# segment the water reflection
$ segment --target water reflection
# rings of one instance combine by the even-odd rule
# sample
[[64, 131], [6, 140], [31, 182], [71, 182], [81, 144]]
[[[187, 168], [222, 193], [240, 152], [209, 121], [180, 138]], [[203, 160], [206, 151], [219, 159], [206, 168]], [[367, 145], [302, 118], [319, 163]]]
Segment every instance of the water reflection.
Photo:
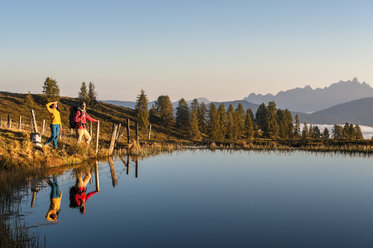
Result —
[[51, 189], [50, 198], [50, 204], [49, 209], [46, 215], [46, 220], [51, 221], [57, 221], [58, 219], [58, 215], [60, 211], [61, 200], [62, 196], [62, 191], [60, 191], [57, 178], [57, 174], [53, 176], [53, 181], [51, 181], [48, 177], [47, 182]]
[[83, 215], [86, 211], [86, 203], [94, 194], [98, 193], [97, 189], [87, 194], [87, 185], [89, 181], [91, 178], [91, 172], [88, 170], [85, 171], [85, 176], [83, 180], [82, 175], [82, 171], [77, 170], [73, 170], [76, 176], [76, 182], [74, 186], [70, 188], [69, 195], [70, 204], [70, 208], [79, 208], [80, 211]]

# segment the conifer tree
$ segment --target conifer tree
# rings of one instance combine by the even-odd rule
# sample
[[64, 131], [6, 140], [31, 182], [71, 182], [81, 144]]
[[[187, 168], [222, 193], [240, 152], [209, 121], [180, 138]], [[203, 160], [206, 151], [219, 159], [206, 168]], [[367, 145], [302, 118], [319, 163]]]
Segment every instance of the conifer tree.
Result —
[[256, 115], [256, 123], [259, 129], [264, 132], [267, 132], [268, 126], [268, 112], [267, 108], [263, 102], [262, 104], [260, 104], [257, 110]]
[[350, 127], [349, 123], [346, 122], [343, 128], [343, 138], [346, 139], [351, 139], [350, 134]]
[[141, 90], [140, 96], [139, 94], [137, 98], [136, 109], [137, 119], [139, 126], [144, 133], [148, 133], [149, 121], [148, 101], [147, 95], [146, 97], [144, 90]]
[[33, 98], [30, 92], [30, 90], [26, 96], [24, 101], [25, 105], [31, 109], [33, 109], [35, 107], [35, 103]]
[[328, 139], [329, 139], [330, 134], [328, 129], [329, 128], [325, 127], [323, 133], [323, 138]]
[[310, 123], [308, 130], [308, 137], [313, 138], [314, 130], [314, 126], [311, 124]]
[[154, 121], [156, 116], [157, 116], [157, 111], [155, 105], [156, 104], [152, 104], [152, 106], [150, 110], [149, 111], [149, 116], [152, 121]]
[[294, 134], [293, 118], [292, 117], [291, 112], [287, 109], [285, 109], [283, 113], [283, 122], [285, 127], [286, 137], [287, 138], [293, 138]]
[[163, 96], [159, 96], [156, 102], [156, 106], [157, 112], [159, 116], [164, 123], [164, 124], [169, 125], [173, 119], [174, 117], [174, 112], [172, 104], [170, 99], [169, 96], [165, 95], [166, 96], [162, 95]]
[[97, 102], [97, 93], [95, 89], [95, 86], [93, 82], [91, 82], [89, 83], [88, 98], [88, 102], [90, 106], [95, 105]]
[[332, 133], [333, 139], [339, 139], [343, 138], [343, 127], [342, 127], [339, 125], [335, 124], [332, 130]]
[[319, 127], [318, 126], [314, 126], [313, 131], [312, 137], [315, 138], [320, 138], [321, 137], [321, 133]]
[[44, 80], [43, 88], [42, 92], [45, 98], [48, 102], [55, 101], [59, 100], [60, 96], [60, 90], [56, 80], [47, 77], [45, 81]]
[[220, 104], [218, 110], [218, 121], [219, 125], [218, 134], [218, 140], [224, 140], [225, 136], [226, 136], [226, 132], [227, 116], [225, 109], [225, 108], [224, 104]]
[[193, 108], [191, 114], [189, 125], [189, 135], [192, 140], [200, 140], [201, 138], [201, 133], [199, 129], [198, 120], [198, 112], [196, 108]]
[[187, 103], [184, 98], [183, 98], [179, 100], [178, 106], [176, 109], [176, 121], [178, 126], [184, 128], [182, 129], [186, 129], [188, 126], [189, 128], [189, 117], [190, 113], [189, 112], [189, 108]]
[[276, 113], [278, 125], [279, 127], [279, 134], [280, 138], [286, 138], [286, 124], [284, 118], [284, 112], [280, 109], [278, 109]]
[[207, 107], [205, 103], [201, 103], [200, 106], [200, 111], [198, 113], [198, 121], [200, 129], [201, 132], [206, 133], [207, 133], [207, 118], [208, 112]]
[[226, 135], [228, 139], [232, 140], [236, 137], [234, 137], [235, 129], [235, 125], [234, 118], [232, 114], [232, 112], [228, 111], [227, 126], [226, 131]]
[[309, 138], [309, 132], [308, 128], [307, 123], [304, 123], [304, 126], [302, 132], [302, 137], [303, 139], [307, 139], [308, 136]]
[[252, 139], [254, 135], [253, 123], [250, 112], [250, 109], [248, 109], [246, 113], [245, 122], [245, 134], [248, 139]]
[[213, 140], [218, 140], [219, 132], [219, 127], [220, 129], [219, 122], [219, 116], [218, 111], [215, 104], [213, 103], [210, 104], [209, 115], [209, 126], [208, 124], [209, 137]]
[[358, 140], [364, 139], [362, 133], [360, 126], [357, 124], [355, 126], [355, 138]]
[[244, 109], [241, 103], [239, 103], [236, 109], [236, 113], [237, 112], [240, 114], [241, 118], [241, 120], [245, 120], [246, 114]]
[[299, 117], [297, 114], [295, 117], [295, 122], [294, 135], [297, 136], [295, 137], [300, 136], [301, 132], [300, 134], [300, 122]]
[[79, 97], [80, 101], [85, 102], [87, 103], [89, 99], [87, 86], [85, 82], [82, 82], [78, 96], [78, 99]]
[[275, 102], [272, 101], [268, 103], [267, 111], [268, 109], [268, 124], [267, 135], [269, 135], [269, 137], [274, 138], [278, 137], [279, 127], [278, 125], [276, 112], [277, 112], [276, 106]]
[[355, 129], [352, 123], [351, 125], [350, 123], [349, 128], [349, 138], [351, 139], [355, 139], [356, 137]]

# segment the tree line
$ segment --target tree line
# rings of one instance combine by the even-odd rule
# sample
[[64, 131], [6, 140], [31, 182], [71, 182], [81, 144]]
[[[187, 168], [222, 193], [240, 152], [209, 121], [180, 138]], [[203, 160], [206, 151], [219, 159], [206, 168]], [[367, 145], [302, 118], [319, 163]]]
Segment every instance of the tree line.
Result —
[[[136, 116], [140, 127], [143, 132], [147, 132], [149, 126], [150, 120], [158, 119], [167, 128], [174, 124], [187, 135], [188, 139], [197, 140], [208, 139], [216, 141], [227, 141], [245, 139], [261, 138], [282, 139], [303, 139], [314, 138], [359, 140], [363, 138], [360, 126], [347, 123], [343, 126], [334, 124], [331, 134], [326, 127], [322, 132], [318, 127], [311, 124], [304, 123], [302, 130], [298, 115], [293, 119], [292, 115], [288, 109], [278, 109], [274, 101], [264, 104], [260, 104], [255, 114], [250, 108], [245, 111], [240, 102], [235, 110], [231, 103], [226, 111], [224, 104], [219, 104], [211, 103], [207, 106], [204, 102], [200, 103], [195, 98], [190, 105], [187, 102], [184, 98], [180, 99], [175, 112], [169, 96], [161, 94], [149, 110], [148, 107], [149, 101], [143, 89], [137, 97], [136, 104]], [[83, 81], [78, 94], [78, 98], [91, 106], [97, 103], [97, 93], [93, 82], [89, 82], [88, 86]], [[43, 84], [43, 89], [42, 91], [46, 101], [55, 101], [60, 99], [60, 90], [56, 80], [47, 77]], [[25, 99], [25, 103], [31, 107], [35, 104], [29, 91]]]
[[149, 119], [156, 117], [160, 119], [163, 125], [167, 127], [175, 123], [177, 127], [184, 131], [187, 135], [189, 139], [198, 140], [205, 138], [216, 141], [228, 141], [244, 139], [262, 138], [281, 139], [302, 139], [317, 138], [330, 139], [328, 138], [354, 140], [363, 138], [360, 126], [347, 123], [343, 126], [338, 125], [334, 125], [331, 135], [327, 127], [322, 132], [318, 126], [309, 125], [304, 122], [302, 130], [298, 115], [293, 119], [292, 115], [288, 109], [278, 109], [273, 101], [265, 105], [264, 103], [259, 106], [255, 114], [250, 108], [245, 111], [240, 102], [235, 110], [232, 104], [229, 104], [227, 111], [224, 104], [217, 105], [212, 103], [208, 106], [204, 103], [200, 103], [195, 98], [189, 106], [188, 102], [183, 98], [179, 100], [175, 112], [169, 96], [159, 96], [149, 111], [148, 109], [149, 100], [142, 89], [140, 94], [137, 98], [136, 109], [137, 117], [139, 125], [144, 131], [148, 131]]

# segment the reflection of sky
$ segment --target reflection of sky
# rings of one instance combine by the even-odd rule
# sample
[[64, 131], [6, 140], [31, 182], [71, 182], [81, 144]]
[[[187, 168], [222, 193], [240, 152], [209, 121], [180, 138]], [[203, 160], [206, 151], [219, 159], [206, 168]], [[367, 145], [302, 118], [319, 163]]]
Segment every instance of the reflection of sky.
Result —
[[[130, 167], [130, 175], [126, 176], [124, 164], [119, 159], [114, 163], [119, 184], [113, 189], [110, 170], [107, 163], [100, 164], [100, 192], [87, 201], [87, 211], [85, 215], [80, 214], [78, 209], [68, 209], [68, 189], [75, 184], [75, 179], [70, 177], [68, 173], [58, 179], [64, 192], [58, 224], [39, 227], [41, 238], [46, 233], [48, 246], [57, 247], [111, 247], [121, 245], [131, 247], [245, 247], [249, 244], [255, 247], [351, 247], [357, 244], [373, 245], [373, 239], [371, 233], [373, 229], [373, 171], [370, 159], [330, 153], [320, 154], [301, 152], [256, 152], [240, 151], [232, 152], [188, 151], [139, 160], [139, 176], [136, 180], [134, 168]], [[45, 223], [44, 217], [49, 205], [49, 188], [45, 188], [38, 193], [35, 209], [29, 209], [29, 202], [24, 202], [23, 211], [32, 211], [26, 218], [30, 224]], [[94, 185], [88, 185], [88, 192], [94, 189]]]
[[162, 94], [169, 94], [174, 102], [183, 96], [188, 99], [203, 96], [215, 101], [242, 99], [250, 93], [273, 93], [291, 88], [310, 84], [314, 87], [323, 87], [337, 81], [351, 79], [356, 76], [363, 81], [373, 82], [371, 68], [372, 48], [372, 1], [319, 1], [278, 1], [206, 0], [172, 1], [168, 0], [154, 1], [0, 1], [0, 8], [0, 80], [1, 90], [37, 93], [41, 91], [41, 84], [47, 76], [57, 79], [64, 95], [76, 96], [82, 81], [95, 81], [101, 99], [134, 100], [142, 87], [152, 100]]

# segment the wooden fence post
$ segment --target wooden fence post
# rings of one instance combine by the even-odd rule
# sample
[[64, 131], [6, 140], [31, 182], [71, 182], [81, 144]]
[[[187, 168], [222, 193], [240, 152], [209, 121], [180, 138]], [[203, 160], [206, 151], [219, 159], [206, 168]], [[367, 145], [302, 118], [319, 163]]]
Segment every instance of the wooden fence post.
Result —
[[11, 128], [11, 118], [9, 113], [8, 115], [8, 124], [7, 122], [8, 128]]
[[152, 125], [150, 125], [149, 128], [148, 137], [148, 141], [150, 141], [151, 137], [151, 133]]
[[98, 153], [98, 149], [99, 141], [99, 137], [100, 125], [100, 121], [98, 121], [97, 124], [96, 139], [96, 156]]
[[118, 127], [115, 140], [115, 145], [119, 137], [120, 133], [121, 123], [120, 124], [119, 122]]
[[22, 131], [22, 116], [19, 116], [19, 127], [18, 125], [20, 131], [21, 129]]
[[42, 127], [42, 134], [46, 133], [45, 132], [45, 121], [43, 118]]
[[130, 121], [131, 120], [127, 119], [127, 142], [129, 145], [130, 141]]
[[0, 117], [0, 128], [2, 128], [2, 117]]
[[91, 121], [90, 123], [90, 135], [92, 138], [93, 130], [93, 125]]
[[112, 133], [111, 138], [109, 149], [109, 155], [112, 155], [114, 148], [115, 142], [118, 126], [118, 125], [113, 123]]
[[139, 142], [139, 129], [138, 122], [136, 122], [136, 139], [137, 145]]
[[31, 109], [31, 119], [33, 130], [35, 133], [38, 133], [37, 125], [35, 115], [34, 109]]

